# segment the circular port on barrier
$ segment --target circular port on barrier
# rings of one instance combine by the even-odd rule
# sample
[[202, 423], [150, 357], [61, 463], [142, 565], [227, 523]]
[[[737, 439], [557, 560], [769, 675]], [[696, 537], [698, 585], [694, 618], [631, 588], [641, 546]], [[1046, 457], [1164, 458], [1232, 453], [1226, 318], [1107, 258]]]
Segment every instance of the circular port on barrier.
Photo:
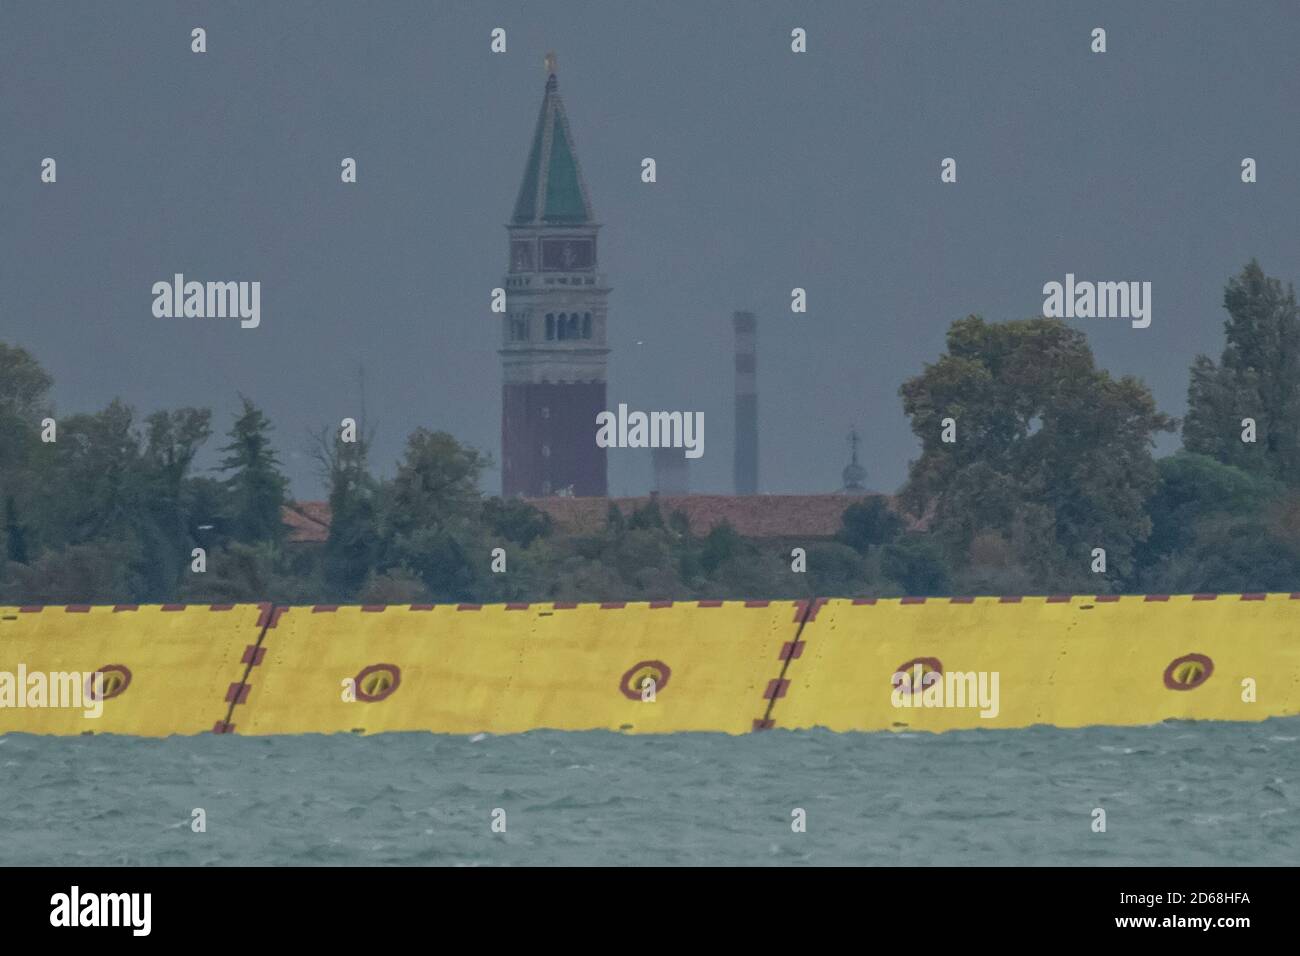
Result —
[[[942, 664], [937, 658], [927, 657], [919, 657], [906, 662], [898, 667], [891, 676], [891, 687], [897, 689], [915, 694], [920, 692], [940, 679], [943, 672]], [[919, 665], [921, 672], [921, 686], [917, 687], [912, 684], [916, 669]]]
[[631, 700], [641, 701], [643, 682], [648, 678], [653, 681], [656, 694], [666, 686], [671, 676], [671, 670], [664, 662], [656, 660], [648, 660], [637, 663], [623, 674], [620, 683], [620, 691]]
[[[87, 700], [101, 699], [106, 700], [116, 697], [125, 692], [131, 683], [132, 677], [131, 671], [124, 665], [116, 664], [109, 664], [101, 667], [87, 677], [85, 691], [85, 696]], [[97, 675], [102, 675], [102, 697], [96, 692], [95, 679]]]
[[1213, 672], [1214, 666], [1212, 661], [1208, 656], [1194, 653], [1177, 658], [1170, 663], [1164, 672], [1163, 678], [1166, 688], [1173, 690], [1186, 691], [1200, 686], [1206, 682]]
[[400, 668], [390, 664], [375, 664], [365, 667], [354, 679], [355, 695], [357, 700], [363, 702], [377, 702], [390, 696], [400, 685], [401, 677]]

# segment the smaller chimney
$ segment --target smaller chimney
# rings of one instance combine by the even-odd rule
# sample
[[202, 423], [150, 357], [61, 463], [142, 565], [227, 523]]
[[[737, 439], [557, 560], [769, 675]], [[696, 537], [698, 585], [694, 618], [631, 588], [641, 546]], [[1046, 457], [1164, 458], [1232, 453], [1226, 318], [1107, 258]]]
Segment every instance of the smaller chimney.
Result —
[[651, 449], [651, 455], [654, 479], [653, 485], [656, 491], [665, 496], [676, 496], [689, 494], [689, 470], [688, 461], [680, 448], [662, 447]]
[[752, 495], [758, 492], [758, 438], [757, 415], [756, 358], [757, 323], [755, 313], [738, 311], [733, 314], [733, 325], [735, 336], [735, 411], [734, 482], [736, 495]]

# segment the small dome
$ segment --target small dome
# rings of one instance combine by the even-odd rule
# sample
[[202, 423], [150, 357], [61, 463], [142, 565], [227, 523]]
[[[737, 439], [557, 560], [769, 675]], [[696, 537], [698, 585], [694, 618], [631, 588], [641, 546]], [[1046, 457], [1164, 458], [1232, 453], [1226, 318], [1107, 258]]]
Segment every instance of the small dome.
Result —
[[860, 440], [855, 428], [848, 435], [848, 441], [852, 450], [850, 463], [842, 470], [842, 491], [846, 493], [864, 493], [866, 489], [864, 484], [867, 474], [866, 469], [859, 464], [857, 449]]
[[865, 490], [866, 469], [855, 461], [847, 465], [842, 471], [843, 488], [847, 491], [860, 491]]

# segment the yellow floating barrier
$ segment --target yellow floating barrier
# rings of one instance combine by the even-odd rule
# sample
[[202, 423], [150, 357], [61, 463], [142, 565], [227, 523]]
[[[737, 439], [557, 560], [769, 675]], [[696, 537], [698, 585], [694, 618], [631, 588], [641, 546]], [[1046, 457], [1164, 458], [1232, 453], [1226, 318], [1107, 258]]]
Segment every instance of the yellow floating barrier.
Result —
[[223, 730], [228, 714], [238, 701], [244, 675], [256, 655], [256, 645], [270, 606], [244, 605], [156, 605], [0, 607], [0, 733], [60, 734], [113, 733], [156, 737]]
[[544, 728], [652, 733], [714, 731], [735, 734], [771, 727], [869, 731], [1152, 724], [1169, 718], [1248, 721], [1300, 713], [1300, 594], [852, 600], [334, 607], [276, 607], [265, 605], [0, 608], [0, 733], [169, 735], [209, 731], [254, 734], [412, 731], [512, 733]]
[[262, 641], [265, 658], [249, 675], [247, 694], [234, 719], [236, 733], [251, 734], [411, 731], [512, 733], [542, 728], [636, 732], [713, 731], [740, 734], [762, 724], [771, 701], [766, 695], [782, 666], [781, 650], [797, 633], [799, 608], [791, 601], [578, 604], [297, 607], [281, 609]]
[[1026, 727], [1040, 723], [1063, 727], [1152, 724], [1168, 719], [1253, 721], [1300, 712], [1300, 594], [1215, 595], [833, 600], [820, 602], [806, 623], [785, 675], [774, 715], [776, 727], [848, 730], [928, 730]]

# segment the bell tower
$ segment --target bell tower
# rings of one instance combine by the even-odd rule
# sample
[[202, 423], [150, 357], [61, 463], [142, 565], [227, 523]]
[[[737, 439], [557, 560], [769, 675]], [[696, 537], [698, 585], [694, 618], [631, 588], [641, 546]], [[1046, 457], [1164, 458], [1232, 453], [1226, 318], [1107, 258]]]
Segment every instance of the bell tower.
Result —
[[547, 54], [545, 90], [520, 189], [508, 230], [509, 252], [503, 337], [502, 496], [540, 497], [550, 495], [603, 496], [607, 494], [606, 453], [595, 444], [597, 414], [606, 409], [606, 325], [608, 288], [598, 268], [596, 224], [558, 86], [554, 54]]

